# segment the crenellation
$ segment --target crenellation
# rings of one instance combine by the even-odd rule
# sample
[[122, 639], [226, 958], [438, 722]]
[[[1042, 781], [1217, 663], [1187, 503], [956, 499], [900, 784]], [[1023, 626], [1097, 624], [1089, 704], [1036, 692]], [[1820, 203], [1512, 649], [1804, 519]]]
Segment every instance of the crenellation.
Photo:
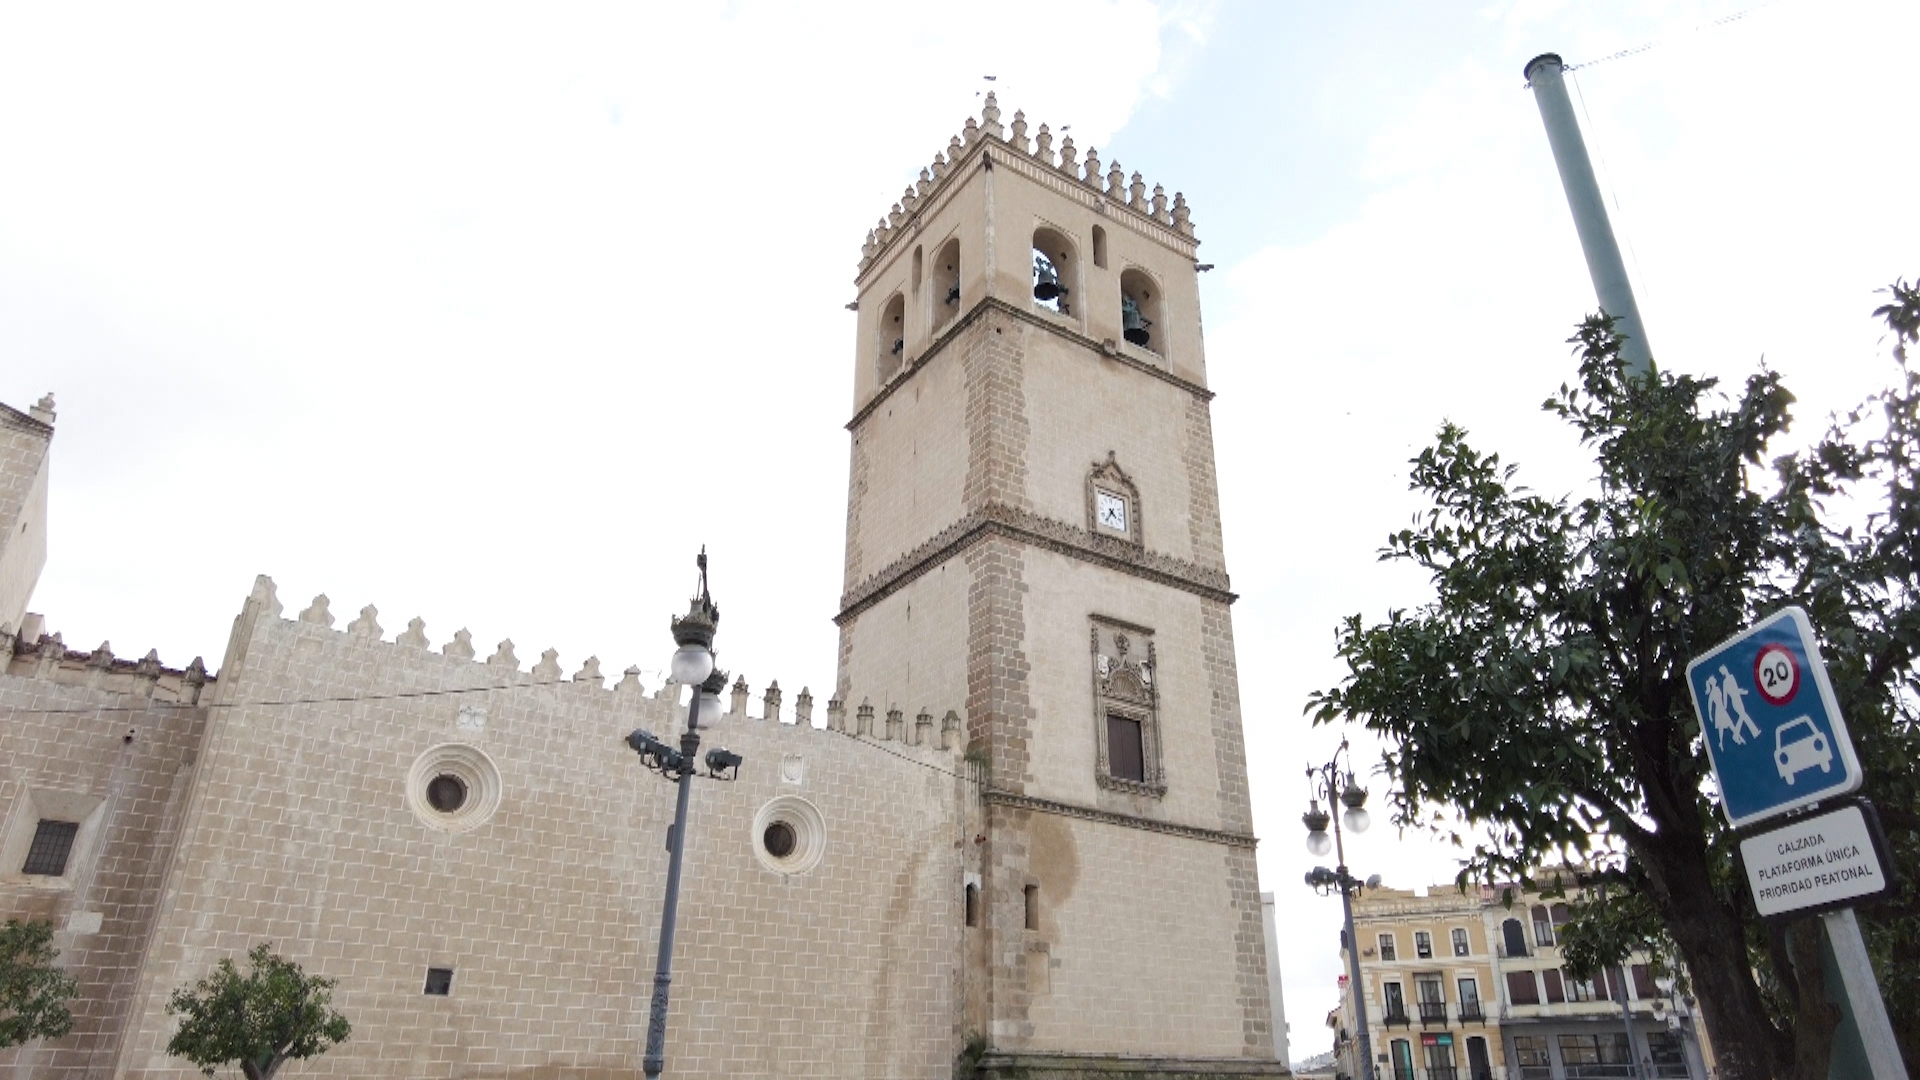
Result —
[[477, 651], [473, 648], [471, 631], [463, 627], [455, 632], [453, 639], [442, 648], [442, 654], [451, 658], [463, 660], [473, 660]]
[[576, 685], [596, 689], [603, 688], [605, 680], [600, 669], [600, 661], [596, 654], [589, 657], [580, 670], [573, 675], [572, 680]]
[[116, 658], [108, 641], [90, 652], [66, 649], [59, 633], [43, 634], [44, 620], [31, 614], [22, 623], [34, 631], [32, 639], [0, 626], [0, 674], [67, 687], [80, 687], [128, 698], [153, 701], [162, 705], [197, 704], [201, 690], [209, 679], [199, 657], [185, 669], [167, 668], [152, 649], [139, 661]]
[[763, 694], [763, 720], [778, 723], [780, 718], [779, 714], [782, 695], [778, 682], [775, 680], [770, 682]]
[[645, 690], [640, 678], [641, 670], [636, 666], [629, 666], [623, 673], [622, 680], [613, 688], [616, 693], [644, 696]]
[[1172, 219], [1168, 211], [1168, 202], [1163, 185], [1155, 184], [1152, 189], [1151, 210], [1151, 217], [1163, 224], [1172, 224]]
[[1000, 122], [1001, 111], [998, 105], [996, 93], [990, 90], [986, 95], [982, 110], [982, 121], [981, 128], [984, 135], [994, 139], [1004, 139], [1004, 130]]
[[1111, 200], [1117, 203], [1124, 202], [1126, 177], [1122, 165], [1116, 158], [1110, 164], [1106, 179], [1106, 186], [1104, 194]]
[[377, 620], [377, 608], [370, 604], [362, 608], [357, 618], [348, 626], [347, 631], [350, 635], [377, 640], [382, 638], [383, 630]]
[[1053, 138], [1049, 129], [1049, 125], [1043, 122], [1039, 127], [1036, 136], [1033, 157], [1044, 165], [1052, 165], [1054, 161], [1054, 155], [1052, 147]]
[[1077, 160], [1077, 152], [1071, 135], [1063, 136], [1057, 169], [1071, 178], [1077, 176], [1078, 167]]
[[743, 673], [736, 678], [731, 688], [731, 701], [728, 715], [745, 717], [750, 690]]
[[1146, 193], [1146, 186], [1139, 171], [1134, 171], [1128, 187], [1128, 197], [1127, 206], [1134, 211], [1144, 213], [1146, 209], [1145, 197]]
[[813, 700], [808, 687], [803, 686], [802, 690], [796, 698], [794, 714], [796, 726], [812, 727], [812, 712]]
[[931, 711], [924, 705], [916, 717], [911, 740], [911, 744], [915, 746], [923, 746], [929, 744], [934, 722]]
[[324, 592], [315, 596], [309, 606], [298, 614], [297, 618], [299, 622], [331, 628], [335, 620], [329, 609], [330, 600]]
[[863, 698], [856, 712], [857, 724], [855, 733], [860, 736], [872, 737], [874, 730], [874, 710], [869, 699]]
[[519, 667], [519, 662], [514, 652], [514, 646], [511, 639], [503, 639], [499, 644], [494, 654], [487, 659], [486, 663], [490, 666], [502, 667], [516, 672]]
[[540, 661], [533, 667], [531, 674], [538, 678], [549, 680], [559, 680], [562, 674], [562, 669], [558, 661], [558, 653], [556, 649], [548, 648], [542, 652]]
[[1101, 163], [1096, 149], [1090, 146], [1085, 157], [1082, 180], [1086, 185], [1098, 191], [1100, 186], [1101, 172]]
[[1007, 142], [1019, 153], [1028, 155], [1032, 154], [1027, 134], [1028, 127], [1023, 111], [1016, 110], [1012, 128], [1012, 133]]
[[837, 695], [830, 698], [827, 707], [827, 726], [828, 730], [842, 733], [846, 733], [845, 712], [844, 700]]
[[884, 740], [894, 742], [905, 742], [904, 717], [903, 712], [897, 704], [890, 704], [886, 716]]
[[409, 620], [407, 629], [395, 638], [395, 644], [414, 648], [425, 649], [429, 648], [430, 643], [424, 631], [425, 623], [423, 618], [417, 616]]

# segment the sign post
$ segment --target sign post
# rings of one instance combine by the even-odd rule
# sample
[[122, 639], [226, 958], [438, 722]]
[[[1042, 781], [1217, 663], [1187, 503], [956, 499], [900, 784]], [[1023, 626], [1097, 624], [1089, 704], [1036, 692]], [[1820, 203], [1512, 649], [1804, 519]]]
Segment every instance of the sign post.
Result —
[[1842, 1009], [1857, 1031], [1873, 1080], [1908, 1080], [1852, 908], [1891, 889], [1888, 853], [1870, 803], [1840, 799], [1862, 786], [1863, 775], [1805, 611], [1788, 606], [1691, 661], [1686, 672], [1693, 702], [1727, 819], [1736, 830], [1819, 803], [1840, 802], [1834, 807], [1796, 817], [1770, 830], [1743, 835], [1739, 854], [1757, 910], [1768, 921], [1819, 914], [1840, 976]]

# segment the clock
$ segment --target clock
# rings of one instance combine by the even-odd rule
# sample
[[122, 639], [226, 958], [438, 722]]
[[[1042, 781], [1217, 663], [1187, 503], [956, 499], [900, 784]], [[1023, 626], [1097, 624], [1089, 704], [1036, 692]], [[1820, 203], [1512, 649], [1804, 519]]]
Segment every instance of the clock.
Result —
[[1127, 510], [1127, 500], [1107, 492], [1095, 489], [1095, 523], [1102, 528], [1124, 534], [1128, 533]]

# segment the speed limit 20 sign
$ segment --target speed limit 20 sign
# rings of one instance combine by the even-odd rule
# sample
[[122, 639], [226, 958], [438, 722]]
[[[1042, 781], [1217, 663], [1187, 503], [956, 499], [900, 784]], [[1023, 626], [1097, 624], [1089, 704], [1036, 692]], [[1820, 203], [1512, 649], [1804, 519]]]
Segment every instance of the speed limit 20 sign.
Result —
[[1858, 789], [1863, 776], [1825, 671], [1809, 619], [1802, 609], [1790, 606], [1695, 658], [1688, 667], [1688, 680], [1702, 734], [1730, 823], [1737, 828]]

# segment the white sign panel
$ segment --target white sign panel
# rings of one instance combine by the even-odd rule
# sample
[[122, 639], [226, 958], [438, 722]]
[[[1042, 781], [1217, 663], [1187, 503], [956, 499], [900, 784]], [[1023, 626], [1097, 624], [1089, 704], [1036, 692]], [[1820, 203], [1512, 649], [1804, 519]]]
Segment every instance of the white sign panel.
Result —
[[1791, 824], [1740, 841], [1741, 854], [1757, 911], [1764, 918], [1812, 908], [1839, 906], [1888, 890], [1890, 883], [1865, 816], [1859, 805], [1847, 805], [1832, 811], [1797, 819]]

